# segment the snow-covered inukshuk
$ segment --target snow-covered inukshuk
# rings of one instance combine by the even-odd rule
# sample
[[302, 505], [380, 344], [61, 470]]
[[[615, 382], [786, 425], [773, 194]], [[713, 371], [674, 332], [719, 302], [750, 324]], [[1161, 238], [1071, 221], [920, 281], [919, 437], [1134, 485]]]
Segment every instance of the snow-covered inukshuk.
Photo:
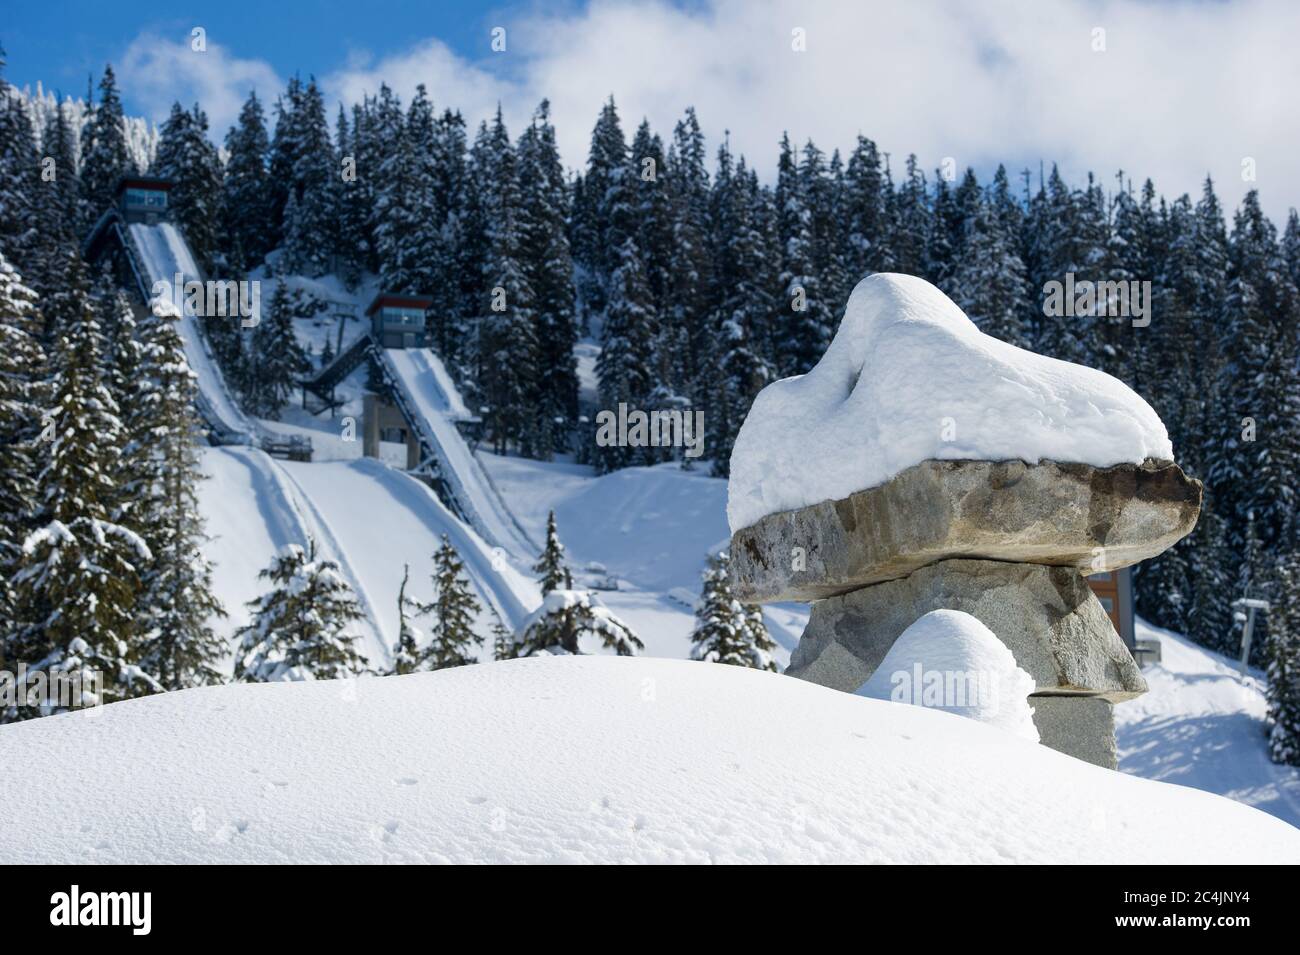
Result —
[[945, 295], [923, 279], [878, 273], [856, 286], [832, 345], [811, 373], [771, 384], [758, 395], [734, 445], [729, 492], [732, 562], [737, 598], [751, 602], [811, 601], [811, 616], [787, 673], [850, 693], [864, 686], [904, 629], [930, 610], [959, 610], [979, 618], [1006, 646], [1035, 683], [1034, 719], [1043, 744], [1101, 765], [1116, 765], [1112, 705], [1146, 692], [1141, 674], [1084, 576], [1123, 568], [1160, 553], [1192, 530], [1200, 510], [1201, 486], [1175, 465], [1167, 432], [1151, 406], [1121, 382], [1099, 371], [1037, 355], [987, 336]]

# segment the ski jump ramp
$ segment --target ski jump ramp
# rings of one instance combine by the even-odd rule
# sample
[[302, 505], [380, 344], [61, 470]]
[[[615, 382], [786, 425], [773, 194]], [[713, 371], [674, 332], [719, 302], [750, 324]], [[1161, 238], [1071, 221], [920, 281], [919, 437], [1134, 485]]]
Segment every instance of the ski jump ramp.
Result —
[[395, 349], [377, 348], [378, 359], [408, 422], [416, 429], [422, 445], [434, 459], [448, 491], [464, 518], [484, 540], [518, 560], [531, 562], [538, 549], [517, 522], [455, 424], [471, 416], [444, 365], [436, 353], [429, 348]]
[[[202, 319], [181, 308], [177, 324], [188, 363], [197, 376], [199, 412], [223, 444], [254, 444], [261, 435], [259, 427], [244, 414], [226, 381], [199, 323]], [[151, 286], [162, 281], [172, 288], [179, 274], [182, 284], [203, 279], [184, 238], [172, 223], [162, 222], [154, 225], [139, 223], [130, 224], [127, 231], [145, 281]], [[219, 320], [238, 321], [239, 316], [229, 316]]]

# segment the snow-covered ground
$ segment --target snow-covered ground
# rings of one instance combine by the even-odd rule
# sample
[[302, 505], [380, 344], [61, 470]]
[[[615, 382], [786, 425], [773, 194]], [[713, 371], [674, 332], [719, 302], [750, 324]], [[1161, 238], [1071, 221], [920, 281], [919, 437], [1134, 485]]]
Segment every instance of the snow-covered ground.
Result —
[[1266, 712], [1263, 673], [1253, 669], [1244, 677], [1238, 673], [1235, 662], [1197, 645], [1182, 636], [1138, 621], [1137, 637], [1161, 641], [1162, 663], [1143, 669], [1150, 692], [1115, 708], [1121, 771], [1224, 795], [1258, 808], [1300, 827], [1300, 769], [1276, 765], [1268, 758], [1264, 719]]
[[7, 763], [42, 767], [39, 787], [17, 772], [0, 777], [0, 839], [10, 862], [851, 862], [1294, 863], [1300, 861], [1300, 832], [1268, 815], [1217, 796], [1099, 769], [978, 722], [938, 711], [861, 698], [767, 672], [687, 661], [587, 657], [518, 660], [417, 675], [316, 683], [237, 685], [182, 691], [3, 728]]

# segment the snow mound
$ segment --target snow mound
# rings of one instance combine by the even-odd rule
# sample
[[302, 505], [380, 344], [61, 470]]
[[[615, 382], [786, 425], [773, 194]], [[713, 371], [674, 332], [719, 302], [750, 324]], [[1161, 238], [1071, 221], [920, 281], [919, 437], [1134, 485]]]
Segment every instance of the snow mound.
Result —
[[158, 862], [888, 862], [1259, 863], [1300, 861], [1300, 831], [1266, 814], [1210, 794], [1106, 771], [967, 719], [923, 708], [882, 703], [771, 673], [695, 662], [613, 657], [552, 657], [476, 665], [428, 674], [347, 681], [223, 686], [172, 693], [0, 728], [0, 743], [10, 766], [42, 766], [41, 785], [14, 771], [0, 776], [0, 822], [10, 863]]
[[1040, 741], [1027, 697], [1037, 688], [1034, 679], [1017, 665], [1009, 649], [980, 620], [963, 611], [935, 610], [920, 617], [899, 636], [877, 669], [857, 693], [865, 697], [934, 708], [984, 722], [1034, 743]]
[[731, 460], [728, 517], [733, 534], [770, 514], [836, 499], [882, 484], [900, 472], [927, 459], [1023, 460], [1032, 464], [1044, 459], [1102, 467], [1153, 459], [1172, 460], [1172, 448], [1162, 421], [1145, 401], [1117, 379], [1096, 370], [1034, 354], [983, 334], [943, 292], [924, 280], [908, 275], [879, 273], [862, 280], [853, 291], [837, 334], [819, 363], [808, 374], [775, 382], [759, 393], [736, 439]]

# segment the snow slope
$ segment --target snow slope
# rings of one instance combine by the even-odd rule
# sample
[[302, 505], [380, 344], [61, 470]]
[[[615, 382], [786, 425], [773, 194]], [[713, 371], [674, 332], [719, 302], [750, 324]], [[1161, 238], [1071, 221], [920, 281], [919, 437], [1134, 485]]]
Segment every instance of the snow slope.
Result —
[[431, 349], [379, 349], [381, 360], [393, 379], [400, 393], [419, 420], [418, 425], [427, 443], [434, 448], [450, 491], [476, 530], [492, 545], [501, 547], [517, 559], [530, 561], [538, 549], [516, 522], [486, 473], [456, 427], [455, 422], [470, 416], [439, 357]]
[[1142, 669], [1149, 688], [1148, 693], [1115, 708], [1121, 772], [1157, 779], [1227, 796], [1300, 826], [1300, 769], [1273, 764], [1267, 754], [1265, 683], [1261, 671], [1251, 669], [1244, 678], [1237, 671], [1235, 662], [1200, 646], [1180, 635], [1137, 621], [1137, 637], [1161, 642], [1162, 662]]
[[510, 560], [452, 514], [425, 484], [397, 469], [369, 458], [351, 462], [321, 463], [283, 462], [279, 464], [316, 508], [356, 567], [361, 585], [371, 598], [381, 630], [394, 642], [398, 631], [396, 604], [403, 563], [410, 564], [416, 594], [422, 594], [441, 536], [446, 533], [466, 566], [466, 573], [480, 595], [510, 628], [518, 626], [541, 602], [541, 594], [531, 574], [522, 573]]
[[772, 383], [759, 393], [734, 443], [727, 519], [735, 532], [773, 513], [836, 499], [880, 484], [909, 467], [928, 459], [1051, 460], [1105, 466], [1174, 457], [1166, 430], [1151, 406], [1119, 380], [1096, 370], [1034, 354], [983, 334], [945, 294], [925, 280], [908, 275], [879, 273], [862, 280], [853, 291], [835, 339], [810, 373]]
[[258, 449], [230, 446], [202, 449], [203, 470], [210, 478], [200, 486], [200, 505], [209, 535], [213, 537], [204, 552], [214, 563], [214, 589], [230, 617], [222, 631], [230, 635], [249, 619], [245, 604], [265, 591], [267, 584], [256, 575], [269, 565], [273, 556], [291, 543], [306, 547], [309, 536], [316, 542], [318, 555], [339, 564], [341, 574], [356, 593], [368, 619], [357, 626], [362, 639], [359, 649], [375, 665], [387, 664], [390, 642], [373, 622], [382, 619], [359, 570], [366, 567], [365, 556], [343, 546], [319, 509], [280, 463]]
[[[707, 555], [728, 544], [725, 516], [726, 481], [708, 476], [703, 470], [685, 471], [673, 464], [625, 469], [598, 477], [590, 467], [559, 460], [546, 462], [482, 453], [479, 457], [513, 513], [533, 539], [544, 540], [548, 510], [554, 510], [569, 564], [584, 585], [609, 577], [618, 579], [618, 591], [602, 591], [601, 600], [645, 641], [647, 656], [689, 658], [694, 603], [698, 596]], [[774, 624], [775, 615], [786, 616], [784, 609], [763, 608], [780, 647], [774, 657], [784, 667], [803, 627], [802, 622], [791, 632]], [[584, 572], [592, 562], [605, 568], [605, 572]], [[794, 611], [806, 621], [806, 607]]]
[[20, 772], [0, 776], [0, 833], [10, 863], [161, 862], [890, 862], [1255, 863], [1300, 861], [1300, 831], [1264, 813], [1212, 795], [1108, 772], [953, 714], [855, 697], [775, 674], [686, 661], [590, 657], [508, 661], [411, 676], [300, 684], [235, 685], [177, 692], [0, 728], [9, 764], [42, 766], [42, 785], [34, 788]]
[[[224, 433], [228, 438], [239, 437], [249, 444], [256, 433], [256, 426], [244, 414], [228, 386], [199, 324], [204, 319], [188, 314], [184, 308], [177, 323], [188, 363], [197, 376], [200, 412], [209, 425]], [[173, 287], [177, 273], [182, 276], [182, 282], [201, 281], [199, 270], [182, 236], [172, 223], [163, 222], [156, 225], [134, 223], [129, 226], [130, 237], [138, 252], [149, 283], [164, 282]], [[239, 321], [235, 316], [214, 320]]]

